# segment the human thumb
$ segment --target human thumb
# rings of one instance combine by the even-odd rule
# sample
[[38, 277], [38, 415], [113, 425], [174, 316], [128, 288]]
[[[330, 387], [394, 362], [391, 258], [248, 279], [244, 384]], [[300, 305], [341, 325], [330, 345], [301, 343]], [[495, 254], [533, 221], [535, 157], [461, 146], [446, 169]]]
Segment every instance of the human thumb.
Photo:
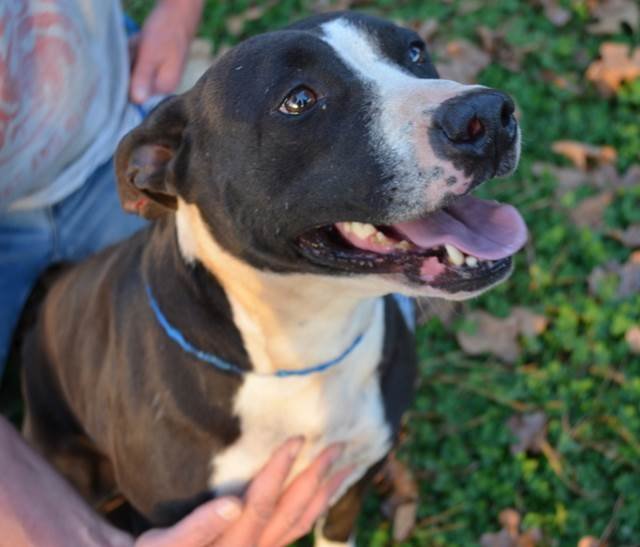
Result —
[[204, 547], [212, 544], [231, 525], [239, 518], [242, 512], [242, 505], [239, 499], [231, 497], [224, 497], [209, 501], [199, 507], [172, 527], [163, 529], [153, 529], [142, 535], [135, 543], [136, 547], [174, 547], [178, 545], [182, 547]]

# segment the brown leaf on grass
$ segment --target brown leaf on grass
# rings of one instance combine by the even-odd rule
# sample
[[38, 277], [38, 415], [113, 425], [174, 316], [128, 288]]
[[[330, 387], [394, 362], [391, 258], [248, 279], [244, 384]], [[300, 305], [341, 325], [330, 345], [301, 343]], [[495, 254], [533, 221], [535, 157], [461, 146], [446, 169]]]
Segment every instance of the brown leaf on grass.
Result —
[[640, 48], [636, 48], [633, 52], [628, 45], [619, 43], [608, 42], [601, 45], [600, 50], [601, 59], [593, 62], [588, 68], [586, 74], [587, 79], [595, 84], [602, 96], [611, 98], [624, 82], [632, 81], [640, 76]]
[[312, 13], [323, 13], [337, 11], [342, 11], [365, 6], [372, 4], [372, 0], [313, 0], [310, 6]]
[[556, 194], [559, 198], [563, 196], [568, 192], [574, 190], [580, 186], [588, 184], [588, 179], [589, 175], [573, 167], [558, 167], [552, 164], [540, 162], [535, 162], [532, 167], [532, 171], [534, 175], [541, 176], [547, 173], [551, 174], [558, 182], [556, 189]]
[[427, 19], [411, 26], [425, 43], [431, 43], [439, 28], [439, 24], [436, 19], [430, 18], [432, 19]]
[[347, 10], [351, 7], [351, 0], [342, 0], [338, 1], [332, 0], [313, 0], [310, 5], [311, 11], [314, 13], [325, 13], [330, 11], [334, 11]]
[[602, 35], [603, 34], [615, 34], [621, 31], [622, 25], [626, 23], [633, 31], [637, 30], [640, 20], [640, 8], [638, 7], [637, 0], [600, 0], [591, 8], [591, 15], [597, 21], [587, 26], [587, 30], [592, 34]]
[[534, 5], [537, 5], [543, 8], [545, 15], [550, 22], [556, 26], [561, 27], [567, 24], [571, 18], [571, 12], [560, 5], [558, 0], [534, 0]]
[[580, 539], [578, 543], [577, 547], [607, 547], [607, 542], [600, 542], [599, 539], [592, 536], [587, 536]]
[[541, 70], [541, 75], [544, 81], [557, 87], [574, 95], [578, 95], [583, 93], [583, 86], [579, 83], [574, 75], [565, 75], [559, 74], [549, 69]]
[[419, 297], [415, 299], [416, 307], [416, 320], [418, 325], [424, 325], [433, 318], [437, 318], [446, 327], [451, 327], [455, 319], [460, 316], [463, 306], [461, 302], [440, 299], [428, 298], [421, 298]]
[[585, 227], [595, 229], [601, 228], [603, 224], [603, 216], [606, 209], [612, 202], [614, 197], [614, 191], [608, 190], [594, 196], [584, 199], [574, 208], [570, 210], [569, 214], [574, 223], [579, 227]]
[[617, 240], [627, 247], [632, 248], [640, 247], [640, 224], [636, 224], [630, 226], [624, 230], [612, 230], [608, 232], [609, 236]]
[[476, 45], [464, 39], [452, 41], [444, 46], [435, 45], [435, 49], [436, 57], [443, 61], [435, 63], [439, 73], [442, 78], [456, 81], [467, 84], [476, 83], [478, 74], [489, 65], [491, 60], [489, 55]]
[[477, 28], [476, 32], [481, 42], [482, 49], [490, 55], [492, 59], [509, 70], [516, 72], [520, 70], [524, 59], [527, 54], [538, 49], [537, 43], [526, 46], [515, 47], [506, 40], [506, 33], [504, 29], [495, 30], [482, 25]]
[[640, 251], [637, 251], [632, 254], [627, 262], [623, 265], [619, 271], [620, 282], [618, 287], [617, 296], [620, 298], [627, 298], [640, 292]]
[[387, 457], [382, 468], [374, 478], [374, 483], [378, 492], [385, 498], [382, 508], [383, 514], [393, 522], [393, 539], [398, 542], [407, 540], [415, 527], [419, 495], [417, 482], [410, 469], [396, 458], [395, 452], [391, 452]]
[[640, 183], [640, 165], [630, 167], [624, 175], [620, 175], [615, 166], [608, 164], [599, 166], [586, 172], [572, 167], [558, 167], [554, 165], [540, 162], [536, 162], [533, 166], [533, 173], [539, 177], [546, 172], [554, 176], [558, 182], [556, 189], [556, 193], [557, 197], [562, 197], [568, 192], [574, 190], [580, 186], [584, 186], [604, 190], [608, 189], [615, 190], [622, 188], [629, 188]]
[[483, 311], [475, 311], [467, 314], [467, 320], [475, 324], [476, 329], [473, 334], [461, 330], [456, 333], [458, 343], [465, 353], [472, 355], [477, 355], [485, 353], [489, 353], [508, 363], [514, 362], [519, 358], [521, 351], [518, 336], [531, 336], [539, 334], [546, 329], [547, 321], [544, 317], [534, 313], [525, 308], [518, 307], [513, 309], [511, 315], [504, 319], [495, 317]]
[[610, 146], [596, 146], [589, 144], [576, 141], [566, 140], [553, 142], [552, 149], [555, 153], [565, 156], [579, 169], [585, 171], [599, 165], [616, 163], [617, 155], [616, 150]]
[[618, 276], [618, 286], [616, 292], [617, 298], [622, 299], [627, 298], [635, 294], [640, 293], [640, 251], [633, 252], [628, 260], [624, 265], [614, 261], [608, 263], [597, 267], [589, 274], [588, 279], [589, 292], [593, 295], [598, 296], [603, 281], [612, 275]]
[[458, 15], [468, 15], [477, 11], [481, 10], [484, 6], [483, 0], [463, 0], [458, 3], [456, 11]]
[[464, 352], [470, 355], [479, 355], [485, 353], [491, 353], [506, 362], [511, 363], [516, 361], [520, 354], [520, 348], [517, 339], [518, 332], [517, 325], [511, 320], [497, 318], [483, 311], [476, 311], [469, 314], [466, 319], [476, 324], [476, 331], [472, 334], [462, 331], [456, 333], [458, 342]]
[[605, 540], [599, 539], [593, 536], [587, 536], [580, 539], [578, 543], [577, 547], [609, 547], [609, 543]]
[[640, 184], [640, 165], [633, 165], [628, 169], [624, 175], [618, 178], [615, 188], [631, 188]]
[[588, 284], [589, 292], [592, 296], [596, 296], [600, 293], [600, 288], [604, 280], [611, 275], [618, 275], [621, 265], [615, 261], [610, 261], [608, 263], [595, 267], [588, 276]]
[[511, 315], [515, 320], [521, 335], [532, 337], [542, 334], [547, 328], [548, 322], [547, 318], [533, 312], [527, 308], [523, 307], [513, 307]]
[[481, 536], [480, 543], [482, 547], [534, 547], [543, 540], [542, 532], [536, 528], [520, 533], [520, 526], [521, 518], [519, 513], [513, 509], [504, 509], [499, 516], [499, 521], [503, 529], [496, 533], [486, 533]]
[[534, 412], [536, 413], [512, 416], [507, 422], [507, 426], [512, 433], [517, 437], [518, 441], [510, 446], [513, 454], [517, 454], [523, 452], [538, 453], [542, 452], [544, 443], [546, 443], [546, 430], [547, 418], [544, 412]]
[[632, 353], [640, 355], [640, 325], [634, 325], [628, 329], [625, 335], [625, 340], [631, 349]]

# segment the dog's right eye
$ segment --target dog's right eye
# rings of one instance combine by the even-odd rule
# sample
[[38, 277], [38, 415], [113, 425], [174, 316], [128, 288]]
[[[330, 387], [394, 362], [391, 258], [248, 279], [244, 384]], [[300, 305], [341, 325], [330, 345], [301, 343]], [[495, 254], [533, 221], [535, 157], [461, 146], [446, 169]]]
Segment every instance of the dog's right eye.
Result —
[[421, 42], [415, 41], [410, 44], [408, 52], [410, 61], [415, 64], [423, 64], [426, 58], [425, 45]]
[[304, 86], [300, 86], [290, 92], [288, 96], [284, 99], [279, 108], [280, 112], [290, 115], [298, 115], [315, 104], [317, 100], [317, 97], [313, 90]]

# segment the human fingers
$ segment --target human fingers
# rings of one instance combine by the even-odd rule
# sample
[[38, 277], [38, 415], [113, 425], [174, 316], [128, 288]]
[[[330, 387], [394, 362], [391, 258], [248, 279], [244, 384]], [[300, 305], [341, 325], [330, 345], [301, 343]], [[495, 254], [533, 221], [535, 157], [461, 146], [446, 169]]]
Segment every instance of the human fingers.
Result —
[[252, 481], [246, 494], [243, 514], [230, 530], [225, 533], [216, 545], [222, 547], [240, 547], [256, 545], [259, 537], [271, 518], [279, 500], [287, 478], [304, 443], [304, 438], [296, 437], [283, 444], [274, 454]]
[[131, 76], [130, 87], [130, 96], [133, 101], [139, 104], [144, 102], [151, 96], [157, 71], [160, 65], [161, 59], [155, 55], [152, 48], [149, 43], [148, 34], [143, 32], [140, 38]]
[[136, 32], [135, 34], [131, 35], [128, 39], [127, 43], [129, 58], [130, 66], [130, 70], [133, 70], [137, 56], [139, 48], [140, 40], [140, 33]]
[[336, 492], [344, 482], [346, 478], [353, 473], [354, 468], [351, 466], [338, 471], [330, 476], [323, 484], [320, 489], [308, 504], [304, 512], [301, 516], [298, 521], [280, 541], [274, 545], [286, 545], [295, 541], [310, 532], [319, 518], [328, 510], [330, 502]]
[[187, 52], [186, 44], [181, 44], [181, 46], [176, 46], [166, 55], [161, 63], [157, 67], [154, 80], [152, 82], [152, 94], [167, 94], [176, 90], [182, 76]]
[[[299, 529], [300, 519], [311, 501], [318, 492], [330, 468], [342, 453], [344, 448], [343, 444], [338, 444], [329, 447], [320, 453], [310, 465], [295, 478], [282, 495], [272, 516], [260, 537], [259, 547], [270, 547], [276, 545], [281, 545], [282, 538], [289, 534], [291, 530]], [[308, 531], [304, 530], [302, 535]]]
[[242, 504], [239, 499], [231, 497], [222, 497], [210, 501], [200, 506], [187, 516], [170, 528], [150, 530], [141, 536], [135, 543], [135, 547], [173, 547], [177, 545], [184, 547], [205, 547], [213, 544], [232, 524], [238, 520], [242, 513]]

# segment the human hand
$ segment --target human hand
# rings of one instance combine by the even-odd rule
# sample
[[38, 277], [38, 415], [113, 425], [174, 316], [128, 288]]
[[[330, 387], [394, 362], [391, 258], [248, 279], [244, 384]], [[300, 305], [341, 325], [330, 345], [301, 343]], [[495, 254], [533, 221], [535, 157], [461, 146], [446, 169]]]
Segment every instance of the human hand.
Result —
[[190, 43], [197, 29], [202, 10], [203, 0], [159, 0], [156, 6], [144, 23], [141, 32], [131, 39], [132, 69], [129, 93], [132, 100], [137, 103], [144, 103], [151, 95], [173, 92], [179, 84]]
[[215, 499], [201, 506], [171, 528], [146, 532], [136, 541], [136, 547], [172, 547], [176, 545], [183, 547], [279, 547], [292, 542], [309, 532], [318, 518], [326, 511], [330, 499], [353, 469], [348, 468], [328, 475], [332, 465], [342, 452], [342, 445], [333, 445], [325, 450], [285, 488], [285, 483], [304, 441], [300, 437], [288, 441], [278, 449], [252, 481], [242, 503], [238, 498], [226, 497]]

